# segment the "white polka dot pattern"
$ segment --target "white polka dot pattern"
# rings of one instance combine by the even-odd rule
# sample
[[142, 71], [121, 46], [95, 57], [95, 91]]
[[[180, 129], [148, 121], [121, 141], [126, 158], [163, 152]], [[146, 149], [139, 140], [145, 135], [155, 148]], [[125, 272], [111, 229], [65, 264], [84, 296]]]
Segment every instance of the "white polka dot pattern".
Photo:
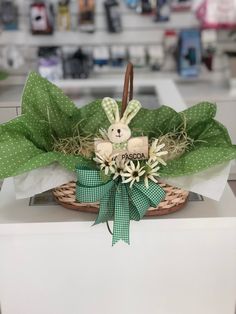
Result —
[[[68, 169], [73, 171], [78, 164], [91, 165], [91, 161], [79, 156], [66, 155], [52, 151], [53, 138], [63, 138], [72, 136], [74, 128], [78, 123], [81, 134], [96, 134], [101, 127], [106, 129], [110, 124], [101, 105], [101, 100], [97, 100], [79, 109], [73, 103], [59, 88], [41, 77], [36, 73], [32, 71], [27, 80], [22, 98], [22, 116], [12, 120], [0, 126], [0, 179], [20, 174], [49, 164], [56, 161]], [[160, 169], [160, 175], [165, 176], [178, 176], [195, 173], [220, 163], [236, 158], [236, 146], [232, 145], [227, 130], [220, 123], [214, 120], [216, 109], [215, 105], [205, 102], [194, 106], [181, 113], [175, 112], [172, 108], [165, 106], [155, 110], [141, 109], [131, 122], [130, 127], [134, 136], [143, 134], [153, 138], [177, 128], [185, 119], [188, 135], [197, 141], [192, 149], [177, 160], [170, 161], [167, 166]]]

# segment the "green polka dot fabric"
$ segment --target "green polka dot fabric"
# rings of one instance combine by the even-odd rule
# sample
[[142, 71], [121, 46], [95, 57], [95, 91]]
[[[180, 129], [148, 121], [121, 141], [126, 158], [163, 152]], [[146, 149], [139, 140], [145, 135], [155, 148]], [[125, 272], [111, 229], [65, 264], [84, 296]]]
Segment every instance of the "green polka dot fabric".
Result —
[[[99, 128], [108, 128], [110, 123], [102, 107], [102, 100], [95, 100], [82, 108], [78, 109], [70, 99], [57, 87], [33, 71], [27, 79], [22, 98], [22, 115], [0, 126], [0, 179], [18, 175], [31, 170], [48, 165], [56, 161], [69, 170], [74, 171], [77, 165], [91, 166], [91, 161], [80, 156], [67, 155], [52, 151], [53, 139], [72, 137], [75, 126], [79, 123], [80, 133], [85, 135], [98, 133]], [[168, 132], [172, 131], [182, 123], [184, 114], [186, 125], [186, 129], [188, 136], [197, 141], [191, 150], [179, 158], [170, 162], [158, 172], [163, 176], [178, 176], [192, 174], [216, 165], [236, 158], [236, 146], [232, 144], [226, 128], [214, 119], [216, 112], [216, 105], [206, 102], [195, 105], [179, 114], [167, 106], [152, 110], [141, 108], [129, 125], [134, 136], [146, 135], [150, 137], [157, 137]]]

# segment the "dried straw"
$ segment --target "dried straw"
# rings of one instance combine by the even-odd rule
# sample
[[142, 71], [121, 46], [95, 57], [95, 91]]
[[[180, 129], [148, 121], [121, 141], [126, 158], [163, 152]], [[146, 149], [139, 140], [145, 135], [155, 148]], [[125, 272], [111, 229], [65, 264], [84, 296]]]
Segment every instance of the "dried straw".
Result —
[[192, 147], [194, 143], [193, 139], [189, 137], [186, 131], [186, 117], [182, 115], [183, 119], [183, 123], [182, 123], [175, 129], [171, 132], [162, 135], [158, 138], [160, 144], [164, 143], [165, 145], [165, 150], [168, 151], [168, 154], [162, 157], [165, 161], [169, 161], [178, 158], [182, 155]]
[[61, 152], [68, 155], [79, 155], [83, 156], [87, 158], [91, 158], [94, 153], [94, 136], [91, 134], [84, 136], [80, 134], [79, 125], [81, 121], [75, 126], [73, 134], [71, 137], [57, 139], [52, 135], [54, 141], [53, 148], [54, 151]]

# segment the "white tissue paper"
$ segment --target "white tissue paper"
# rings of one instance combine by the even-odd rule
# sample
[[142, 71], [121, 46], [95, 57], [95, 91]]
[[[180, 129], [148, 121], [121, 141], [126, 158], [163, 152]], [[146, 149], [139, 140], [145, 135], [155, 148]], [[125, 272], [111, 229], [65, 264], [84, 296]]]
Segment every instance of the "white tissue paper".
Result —
[[165, 182], [171, 185], [177, 186], [186, 190], [194, 192], [217, 201], [219, 201], [224, 191], [228, 179], [231, 163], [231, 162], [227, 163], [229, 162], [210, 168], [202, 172], [192, 175], [188, 176], [184, 176], [173, 178], [165, 178]]
[[[62, 167], [57, 163], [50, 164], [51, 165], [28, 172], [18, 176], [14, 177], [16, 198], [19, 199], [28, 198], [66, 183], [70, 181], [76, 181], [76, 176], [74, 172], [71, 172]], [[164, 178], [166, 183], [197, 193], [214, 200], [219, 201], [224, 191], [228, 179], [231, 163], [227, 163], [213, 167], [193, 175], [173, 178]]]
[[14, 177], [15, 191], [16, 195], [16, 199], [28, 198], [54, 188], [71, 181], [76, 181], [76, 177], [75, 173], [67, 170], [61, 166], [57, 163], [54, 163], [48, 166], [36, 169], [18, 176]]

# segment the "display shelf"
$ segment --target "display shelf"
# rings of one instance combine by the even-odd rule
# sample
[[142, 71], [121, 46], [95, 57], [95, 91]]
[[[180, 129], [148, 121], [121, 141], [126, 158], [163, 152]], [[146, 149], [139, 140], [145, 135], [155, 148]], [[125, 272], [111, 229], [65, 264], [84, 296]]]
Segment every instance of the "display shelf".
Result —
[[[27, 31], [18, 30], [14, 31], [3, 31], [0, 35], [0, 46], [11, 45], [15, 45], [24, 47], [31, 46], [35, 47], [48, 46], [88, 46], [98, 46], [103, 45], [107, 46], [118, 45], [151, 45], [156, 45], [162, 43], [163, 39], [163, 30], [167, 29], [174, 30], [178, 30], [176, 26], [171, 27], [163, 27], [163, 29], [153, 26], [146, 29], [135, 27], [124, 32], [113, 34], [109, 33], [102, 29], [98, 29], [95, 33], [88, 33], [77, 31], [56, 31], [51, 35], [34, 35]], [[218, 40], [216, 44], [216, 48], [222, 51], [235, 51], [235, 41], [222, 41]], [[180, 27], [180, 29], [189, 28], [190, 27]]]
[[138, 14], [133, 10], [128, 9], [121, 1], [121, 12], [123, 31], [118, 34], [111, 34], [107, 32], [106, 19], [103, 7], [103, 0], [96, 1], [96, 14], [95, 25], [96, 31], [92, 34], [84, 33], [79, 31], [77, 9], [75, 2], [71, 1], [74, 8], [72, 15], [72, 31], [63, 32], [59, 32], [56, 30], [54, 34], [45, 36], [41, 35], [31, 35], [29, 29], [29, 9], [26, 2], [18, 1], [19, 9], [19, 31], [3, 31], [0, 35], [1, 40], [0, 45], [6, 45], [14, 43], [15, 45], [38, 46], [43, 46], [54, 45], [58, 46], [65, 45], [90, 45], [137, 44], [149, 44], [158, 43], [162, 40], [163, 30], [168, 29], [175, 29], [194, 28], [199, 27], [199, 23], [192, 12], [173, 12], [170, 21], [166, 22], [154, 22], [152, 16]]
[[[112, 78], [106, 77], [100, 78], [99, 80], [95, 78], [94, 79], [80, 80], [67, 80], [57, 81], [53, 83], [63, 89], [65, 93], [69, 95], [72, 99], [83, 96], [86, 90], [88, 96], [89, 95], [93, 94], [93, 90], [99, 90], [103, 89], [107, 93], [109, 89], [116, 90], [117, 88], [122, 97], [123, 79], [123, 73], [122, 75], [122, 79], [120, 75]], [[177, 90], [175, 83], [171, 79], [156, 77], [150, 77], [148, 74], [144, 76], [135, 76], [134, 83], [134, 93], [143, 87], [150, 87], [154, 89], [156, 94], [160, 100], [163, 105], [168, 103], [173, 105], [177, 111], [184, 110], [186, 107], [184, 103], [183, 99]], [[23, 85], [16, 85], [8, 86], [8, 89], [6, 89], [6, 85], [0, 86], [0, 93], [2, 91], [2, 95], [4, 96], [0, 102], [0, 109], [2, 105], [5, 107], [15, 105], [20, 108], [21, 94], [23, 90]], [[169, 93], [166, 92], [168, 89]]]
[[[29, 30], [29, 3], [21, 0], [15, 0], [19, 7], [19, 31], [3, 31], [0, 35], [0, 48], [7, 45], [17, 45], [22, 50], [22, 54], [25, 55], [26, 65], [14, 73], [14, 69], [10, 76], [16, 76], [5, 81], [7, 82], [0, 82], [0, 85], [21, 84], [21, 74], [24, 81], [28, 69], [35, 69], [37, 66], [37, 48], [40, 46], [83, 46], [90, 47], [105, 46], [110, 47], [114, 45], [124, 45], [127, 49], [131, 45], [140, 45], [148, 47], [154, 45], [163, 45], [164, 33], [165, 30], [171, 30], [178, 31], [187, 28], [199, 28], [199, 23], [192, 11], [182, 12], [172, 12], [170, 21], [155, 23], [153, 21], [153, 17], [148, 15], [141, 15], [126, 7], [123, 1], [120, 2], [122, 22], [123, 22], [123, 32], [116, 34], [111, 34], [106, 31], [106, 20], [102, 0], [96, 1], [96, 19], [95, 23], [96, 29], [95, 33], [91, 34], [85, 33], [79, 31], [77, 14], [78, 8], [77, 0], [71, 1], [72, 23], [72, 30], [64, 32], [55, 31], [54, 35], [32, 35]], [[226, 42], [228, 50], [232, 50], [235, 44], [227, 41], [225, 37], [220, 36], [216, 47], [220, 51], [224, 51]], [[162, 72], [158, 75], [168, 78], [172, 78], [176, 81], [183, 80], [175, 73], [168, 73]], [[102, 74], [114, 75], [114, 69]], [[93, 73], [93, 77], [97, 77], [97, 74]], [[57, 0], [53, 1], [57, 5]], [[149, 68], [146, 73], [150, 73]], [[118, 72], [121, 73], [123, 69]]]
[[[154, 72], [148, 73], [147, 69], [144, 71], [141, 69], [135, 69], [135, 85], [140, 86], [157, 85], [161, 82], [166, 82], [171, 81], [175, 82], [185, 100], [188, 105], [192, 105], [204, 99], [205, 100], [215, 103], [233, 103], [236, 99], [236, 95], [230, 92], [229, 88], [226, 82], [226, 78], [223, 72], [208, 72], [206, 71], [196, 78], [182, 78], [177, 73], [169, 72]], [[93, 73], [92, 77], [86, 80], [78, 79], [69, 79], [52, 82], [61, 88], [69, 92], [83, 89], [83, 88], [111, 86], [115, 84], [120, 87], [121, 87], [123, 83], [122, 76], [123, 78], [124, 69], [122, 68], [117, 71], [110, 71], [98, 73]], [[19, 76], [11, 76], [5, 80], [0, 82], [0, 94], [1, 92], [0, 103], [0, 107], [12, 107], [20, 105], [21, 94], [23, 90], [23, 85], [26, 79], [26, 75], [21, 75]]]
[[144, 45], [146, 44], [161, 43], [163, 37], [161, 32], [157, 29], [147, 31], [143, 30], [136, 32], [128, 30], [124, 32], [120, 33], [114, 34], [107, 33], [103, 31], [97, 31], [93, 34], [89, 34], [82, 32], [64, 31], [66, 32], [56, 32], [52, 35], [33, 35], [28, 32], [20, 31], [3, 32], [0, 36], [1, 41], [1, 45], [9, 45], [14, 43], [14, 45], [29, 46], [58, 46], [75, 45], [80, 46], [87, 45], [85, 46], [116, 45], [114, 44], [123, 45], [136, 45], [140, 44]]
[[[162, 30], [169, 29], [174, 29], [178, 30], [188, 28], [195, 28], [199, 27], [199, 22], [196, 18], [193, 12], [172, 12], [170, 20], [165, 22], [155, 22], [153, 16], [142, 15], [138, 14], [131, 10], [125, 8], [121, 11], [122, 25], [123, 30], [135, 30], [137, 31], [141, 29], [147, 30], [152, 29], [158, 29]], [[96, 12], [95, 22], [95, 26], [96, 30], [102, 30], [107, 33], [107, 28], [105, 16], [103, 11], [99, 11], [101, 12]], [[25, 31], [29, 30], [29, 14], [19, 15], [20, 22], [19, 25], [19, 29]], [[72, 15], [72, 30], [79, 32], [78, 18], [78, 14], [73, 12]]]
[[[217, 74], [219, 77], [219, 72], [215, 74], [204, 69], [202, 71], [198, 77], [181, 77], [177, 72], [173, 70], [171, 71], [167, 70], [155, 71], [151, 71], [149, 67], [142, 68], [135, 68], [135, 78], [138, 78], [144, 82], [146, 80], [167, 79], [172, 80], [175, 82], [185, 83], [194, 82], [207, 82], [211, 83]], [[96, 70], [91, 72], [89, 79], [63, 79], [58, 82], [52, 82], [56, 84], [58, 83], [61, 85], [72, 86], [80, 84], [86, 84], [87, 81], [96, 79], [99, 80], [117, 79], [124, 75], [125, 67], [116, 68], [108, 67], [109, 68], [99, 71]], [[28, 73], [23, 74], [15, 75], [10, 75], [7, 79], [0, 81], [0, 88], [3, 87], [22, 85], [26, 79]]]

